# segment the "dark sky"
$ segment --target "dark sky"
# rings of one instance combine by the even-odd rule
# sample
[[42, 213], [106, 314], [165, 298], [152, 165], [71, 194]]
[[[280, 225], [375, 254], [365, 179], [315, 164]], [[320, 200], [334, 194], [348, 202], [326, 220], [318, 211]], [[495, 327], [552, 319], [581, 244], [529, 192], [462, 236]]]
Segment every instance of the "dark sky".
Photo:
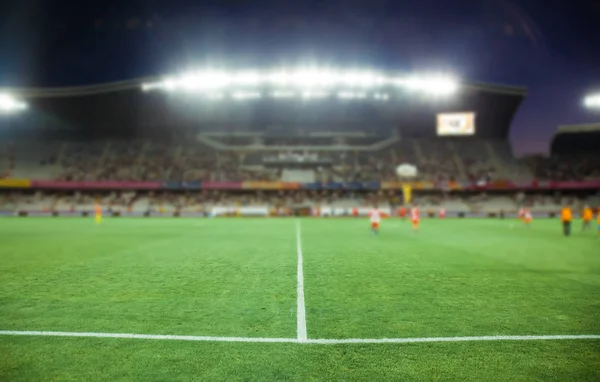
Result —
[[600, 89], [600, 0], [403, 0], [256, 1], [182, 1], [178, 0], [100, 1], [5, 0], [0, 2], [0, 86], [60, 86], [88, 84], [143, 76], [176, 73], [185, 69], [210, 65], [250, 68], [313, 63], [342, 67], [362, 67], [385, 70], [414, 71], [448, 70], [463, 79], [528, 86], [529, 94], [513, 122], [511, 138], [517, 153], [546, 151], [549, 139], [559, 124], [600, 122], [600, 113], [585, 110], [580, 103], [586, 93]]

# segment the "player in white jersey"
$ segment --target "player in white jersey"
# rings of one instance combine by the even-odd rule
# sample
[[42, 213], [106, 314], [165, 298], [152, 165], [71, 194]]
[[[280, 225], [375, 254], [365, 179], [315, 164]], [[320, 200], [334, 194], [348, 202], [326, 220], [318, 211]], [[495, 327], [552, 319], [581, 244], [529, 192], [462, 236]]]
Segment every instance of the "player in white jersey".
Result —
[[381, 221], [381, 213], [380, 211], [376, 206], [369, 214], [371, 225], [371, 230], [374, 235], [378, 235]]

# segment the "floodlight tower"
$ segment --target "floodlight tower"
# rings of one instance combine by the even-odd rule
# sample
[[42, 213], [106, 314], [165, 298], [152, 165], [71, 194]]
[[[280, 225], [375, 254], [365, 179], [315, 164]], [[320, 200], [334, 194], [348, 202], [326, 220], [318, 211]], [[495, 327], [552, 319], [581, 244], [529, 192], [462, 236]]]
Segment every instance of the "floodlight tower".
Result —
[[594, 93], [596, 94], [591, 94], [585, 97], [584, 100], [584, 104], [587, 108], [592, 109], [600, 110], [600, 93]]

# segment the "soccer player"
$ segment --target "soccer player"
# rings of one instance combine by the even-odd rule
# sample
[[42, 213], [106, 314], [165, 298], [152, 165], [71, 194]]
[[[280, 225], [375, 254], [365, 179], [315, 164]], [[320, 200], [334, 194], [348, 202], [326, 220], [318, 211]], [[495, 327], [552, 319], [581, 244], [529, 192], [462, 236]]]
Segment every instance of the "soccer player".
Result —
[[530, 224], [532, 220], [532, 216], [530, 210], [526, 208], [523, 209], [523, 214], [522, 219], [526, 227], [530, 227]]
[[582, 230], [585, 231], [589, 230], [591, 227], [591, 222], [593, 219], [593, 212], [591, 208], [590, 207], [586, 205], [583, 210], [582, 217], [583, 224], [582, 226]]
[[376, 207], [374, 207], [374, 209], [369, 213], [371, 225], [371, 231], [373, 235], [378, 235], [381, 221], [381, 214], [380, 210]]
[[442, 207], [439, 212], [438, 216], [440, 219], [444, 219], [446, 216], [446, 209]]
[[600, 239], [600, 208], [598, 208], [597, 225], [598, 238]]
[[410, 213], [411, 215], [411, 220], [414, 232], [418, 232], [420, 219], [420, 214], [419, 210], [418, 205], [414, 205], [411, 209]]
[[524, 218], [525, 212], [525, 208], [520, 208], [518, 214], [518, 219], [523, 220]]
[[400, 217], [403, 219], [405, 219], [407, 214], [407, 210], [405, 206], [402, 206], [401, 210], [400, 208]]
[[98, 225], [99, 224], [102, 222], [102, 211], [101, 207], [99, 203], [96, 203], [95, 206], [95, 221]]
[[566, 206], [564, 206], [561, 211], [561, 220], [563, 227], [563, 232], [565, 236], [570, 236], [571, 231], [572, 211], [570, 207]]

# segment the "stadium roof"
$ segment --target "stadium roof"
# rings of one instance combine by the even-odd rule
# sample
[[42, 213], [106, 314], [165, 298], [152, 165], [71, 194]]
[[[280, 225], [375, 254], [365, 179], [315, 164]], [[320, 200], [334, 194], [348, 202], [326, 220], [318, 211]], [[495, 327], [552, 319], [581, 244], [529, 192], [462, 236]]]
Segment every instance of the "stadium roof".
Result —
[[575, 133], [594, 132], [600, 131], [600, 123], [594, 123], [592, 124], [588, 124], [568, 125], [564, 125], [558, 126], [557, 130], [557, 134]]
[[55, 88], [24, 88], [0, 89], [0, 93], [7, 93], [13, 96], [23, 98], [30, 106], [23, 116], [13, 119], [13, 126], [21, 121], [22, 125], [99, 132], [103, 135], [136, 130], [131, 135], [138, 135], [152, 128], [165, 129], [176, 127], [187, 128], [210, 128], [223, 131], [235, 129], [239, 126], [254, 128], [279, 125], [284, 126], [359, 126], [370, 131], [397, 128], [407, 136], [436, 136], [436, 117], [438, 113], [475, 112], [475, 136], [506, 139], [513, 116], [526, 94], [526, 88], [464, 81], [460, 83], [458, 92], [448, 97], [436, 97], [404, 89], [381, 89], [390, 95], [389, 100], [376, 98], [379, 90], [369, 90], [369, 97], [349, 100], [329, 99], [304, 100], [300, 99], [282, 100], [264, 98], [237, 102], [231, 97], [226, 100], [208, 100], [200, 95], [176, 92], [142, 92], [142, 84], [165, 79], [154, 77], [83, 86]]
[[555, 154], [570, 155], [584, 153], [590, 153], [597, 154], [600, 150], [600, 123], [594, 124], [587, 124], [564, 126], [559, 126], [556, 133], [551, 142], [551, 154], [557, 155]]
[[[144, 83], [150, 83], [162, 80], [162, 77], [143, 77], [141, 78], [99, 84], [68, 87], [52, 87], [30, 88], [0, 88], [0, 93], [6, 93], [18, 97], [27, 99], [36, 98], [71, 97], [102, 94], [127, 90], [140, 89]], [[462, 88], [492, 93], [520, 96], [524, 97], [527, 93], [527, 87], [494, 84], [479, 82], [464, 81], [459, 84]]]

